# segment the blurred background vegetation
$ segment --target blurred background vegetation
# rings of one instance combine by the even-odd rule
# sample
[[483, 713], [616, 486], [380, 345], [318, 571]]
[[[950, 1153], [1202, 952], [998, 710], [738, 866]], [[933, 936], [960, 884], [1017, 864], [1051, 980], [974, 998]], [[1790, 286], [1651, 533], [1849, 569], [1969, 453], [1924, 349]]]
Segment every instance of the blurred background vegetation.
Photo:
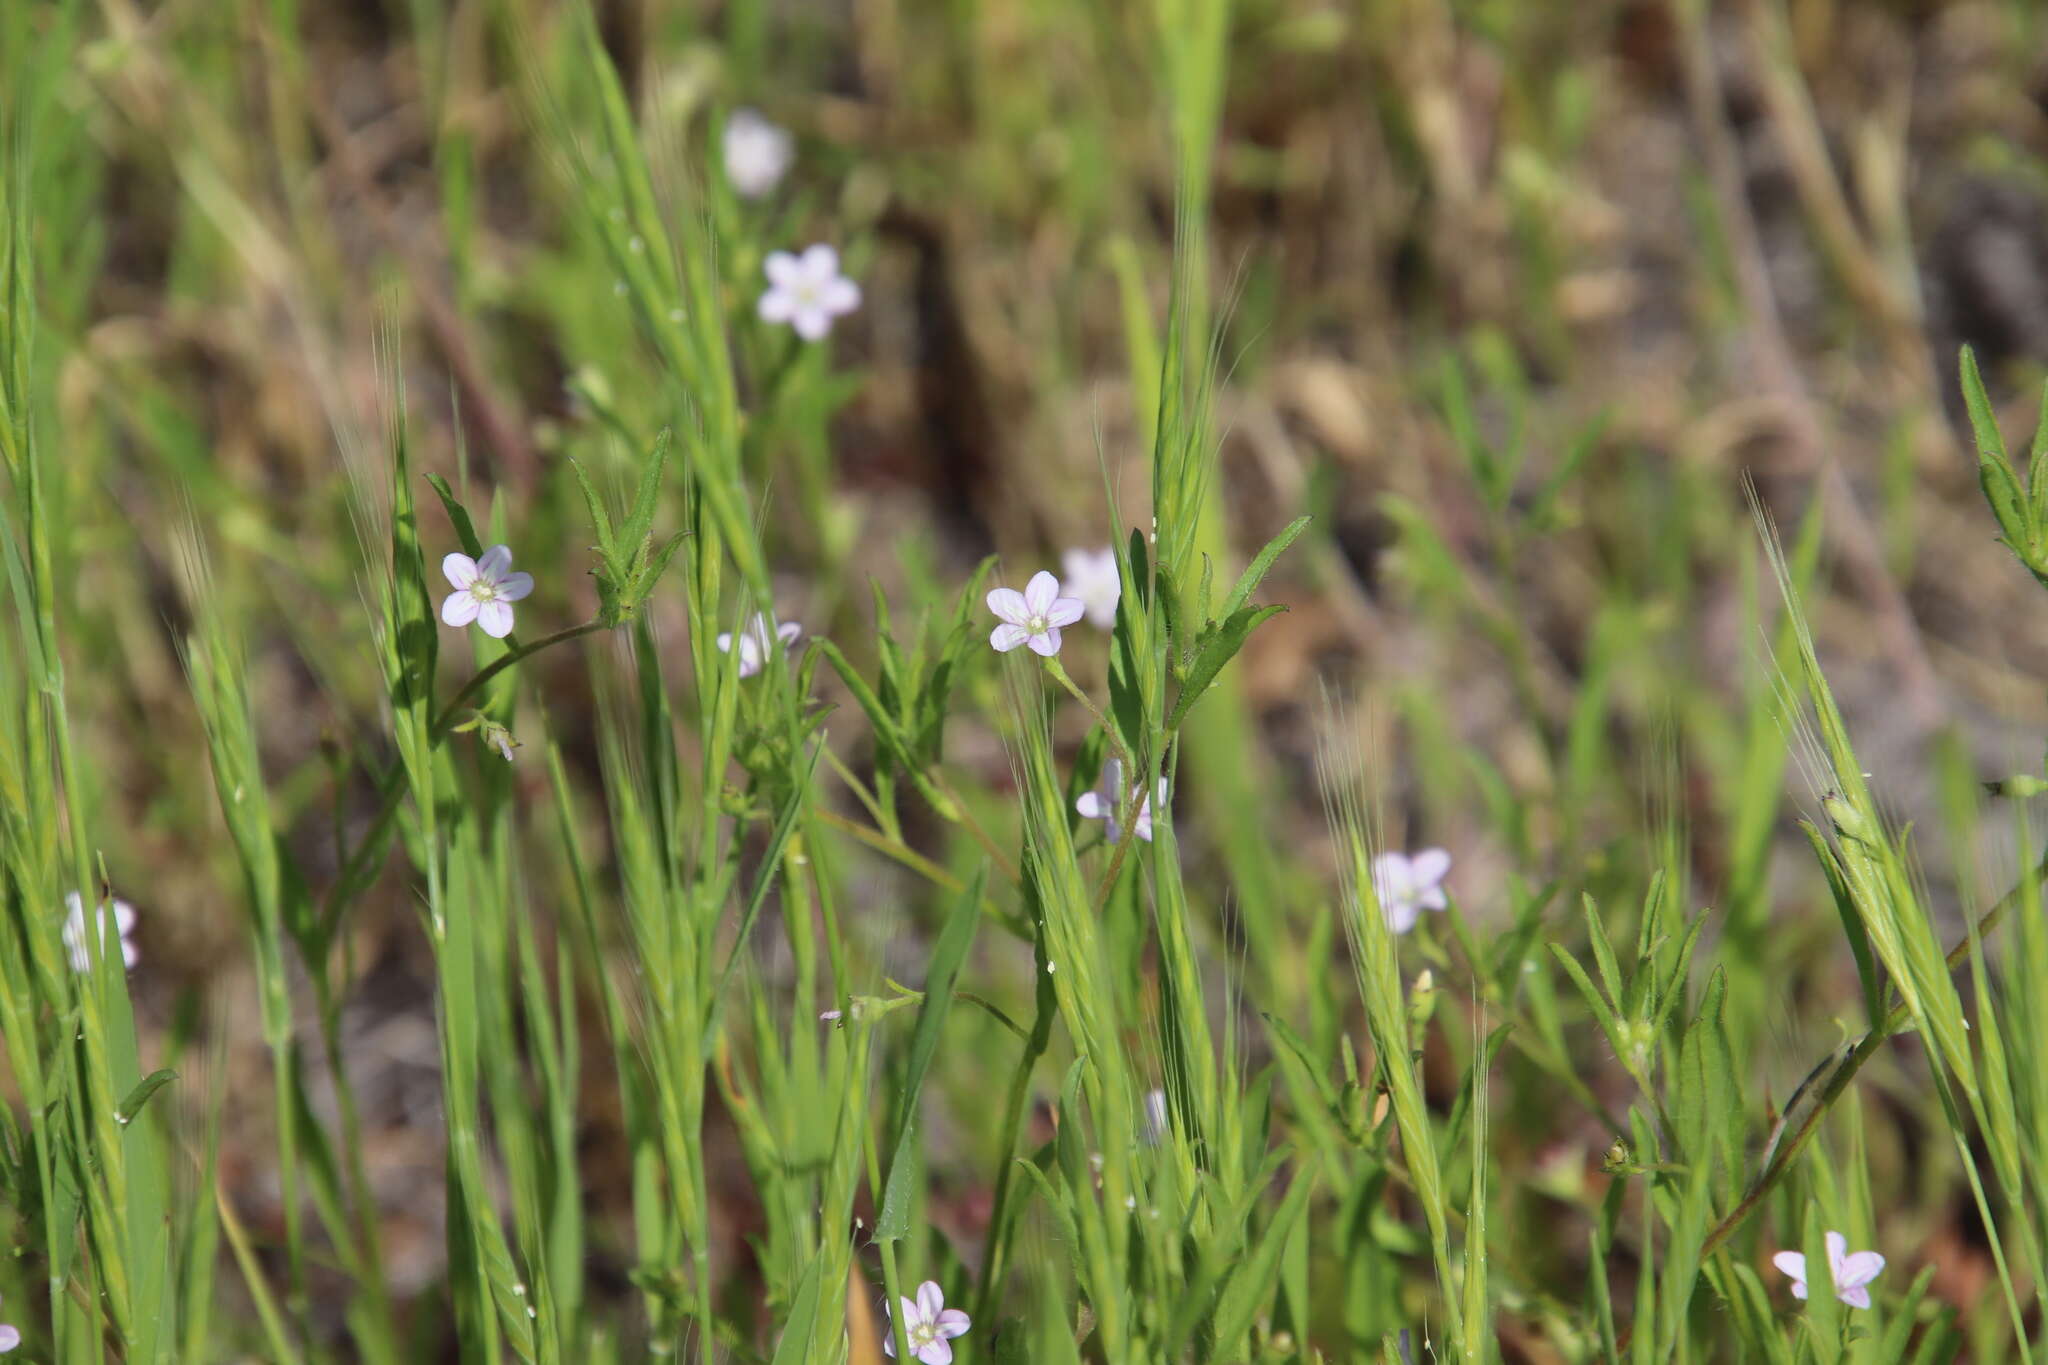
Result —
[[[1952, 358], [1969, 341], [2016, 432], [2048, 367], [2048, 8], [2022, 0], [1236, 0], [1209, 189], [1219, 348], [1221, 559], [1242, 558], [1301, 513], [1315, 519], [1264, 589], [1291, 609], [1257, 634], [1191, 739], [1175, 803], [1208, 960], [1298, 993], [1331, 965], [1307, 915], [1238, 918], [1240, 904], [1307, 906], [1326, 893], [1337, 857], [1312, 771], [1338, 699], [1383, 799], [1388, 844], [1455, 849], [1454, 888], [1474, 926], [1505, 925], [1513, 886], [1636, 887], [1651, 866], [1675, 870], [1724, 953], [1753, 965], [1730, 1021], [1779, 1102], [1840, 1038], [1860, 991], [1794, 819], [1817, 803], [1772, 698], [1768, 597], [1745, 483], [1790, 539], [1816, 528], [1811, 600], [1821, 656], [1890, 813], [1918, 829], [1929, 900], [1955, 919], [2011, 881], [2010, 839], [1974, 823], [1978, 783], [2037, 767], [2048, 724], [2048, 622], [1982, 509]], [[540, 586], [520, 611], [552, 628], [592, 614], [585, 515], [564, 456], [625, 480], [621, 433], [658, 427], [667, 409], [599, 234], [579, 208], [556, 128], [581, 116], [530, 91], [578, 88], [568, 6], [549, 0], [17, 0], [0, 8], [0, 73], [32, 112], [32, 214], [70, 690], [111, 885], [142, 909], [135, 993], [148, 1046], [221, 1052], [221, 1179], [259, 1244], [282, 1236], [266, 1068], [235, 874], [177, 651], [190, 622], [179, 529], [195, 516], [213, 547], [212, 599], [245, 633], [260, 747], [285, 845], [320, 885], [375, 811], [383, 684], [366, 637], [351, 487], [378, 474], [391, 372], [407, 389], [415, 460], [492, 509]], [[834, 242], [866, 299], [820, 349], [740, 326], [746, 381], [803, 397], [748, 449], [780, 615], [873, 659], [872, 579], [903, 617], [950, 598], [989, 552], [1023, 573], [1147, 521], [1147, 447], [1177, 176], [1150, 9], [1096, 0], [597, 0], [598, 29], [639, 112], [665, 196], [703, 180], [719, 112], [752, 105], [797, 135], [796, 166], [780, 194], [715, 224], [726, 280], [755, 281], [766, 250]], [[446, 1268], [434, 977], [411, 895], [395, 868], [348, 920], [345, 1038], [394, 1297], [430, 1294]], [[1993, 1273], [1910, 1042], [1863, 1079], [1873, 1179], [1897, 1197], [1892, 1235], [1937, 1268], [1932, 1295], [1968, 1309]], [[1615, 1135], [1552, 1086], [1508, 1086], [1493, 1131], [1515, 1192], [1496, 1214], [1497, 1254], [1543, 1259], [1555, 1198], [1580, 1199]], [[901, 975], [936, 930], [944, 893], [848, 844], [848, 923], [878, 964]], [[572, 650], [529, 666], [574, 784], [596, 785], [600, 695]], [[970, 802], [1003, 801], [1013, 775], [986, 713], [1002, 693], [979, 672], [946, 754]], [[594, 1217], [630, 1204], [608, 1086], [594, 1079], [578, 1138]], [[987, 1215], [986, 1162], [949, 1164], [944, 1130], [932, 1135], [933, 1222], [969, 1241]], [[739, 1248], [761, 1213], [717, 1178], [738, 1156], [712, 1153], [715, 1230]], [[867, 762], [860, 712], [820, 669], [835, 750]], [[909, 842], [953, 865], [957, 830], [906, 811]], [[1579, 1070], [1604, 1101], [1628, 1088], [1589, 1032]], [[628, 1253], [598, 1240], [593, 1282], [626, 1293]], [[684, 658], [682, 604], [656, 598], [656, 634]], [[945, 1053], [932, 1086], [973, 1095], [972, 1061]], [[422, 513], [430, 564], [456, 540], [432, 506]], [[1440, 1102], [1457, 1090], [1457, 1062], [1424, 1058]], [[540, 808], [547, 771], [522, 763], [517, 782]], [[1585, 1256], [1578, 1238], [1556, 1250], [1562, 1287]], [[1553, 1359], [1507, 1320], [1506, 1349]]]

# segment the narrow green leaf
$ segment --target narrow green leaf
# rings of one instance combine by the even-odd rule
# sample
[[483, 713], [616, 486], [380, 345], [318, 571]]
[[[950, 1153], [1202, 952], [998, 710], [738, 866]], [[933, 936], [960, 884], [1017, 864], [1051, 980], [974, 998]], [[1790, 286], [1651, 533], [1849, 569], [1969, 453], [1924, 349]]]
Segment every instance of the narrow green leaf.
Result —
[[816, 1323], [822, 1273], [828, 1258], [827, 1250], [821, 1247], [811, 1258], [801, 1278], [770, 1365], [806, 1365], [810, 1358]]
[[1285, 551], [1311, 522], [1310, 515], [1302, 515], [1294, 520], [1263, 547], [1243, 572], [1223, 606], [1222, 615], [1227, 619], [1242, 609], [1281, 553]]
[[898, 1241], [909, 1234], [909, 1211], [915, 1196], [910, 1177], [916, 1166], [914, 1150], [918, 1098], [952, 1000], [957, 979], [978, 926], [988, 869], [984, 863], [954, 905], [931, 957], [924, 994], [913, 1033], [883, 1202], [873, 1235], [877, 1241]]
[[473, 558], [480, 557], [485, 549], [466, 509], [456, 498], [444, 479], [439, 474], [428, 472], [425, 477], [439, 498], [456, 533], [463, 552]]
[[1283, 605], [1239, 609], [1204, 633], [1198, 645], [1197, 653], [1184, 678], [1167, 726], [1169, 730], [1177, 729], [1194, 703], [1205, 693], [1223, 667], [1239, 652], [1251, 632], [1265, 621], [1287, 610]]
[[135, 1085], [117, 1106], [116, 1121], [125, 1125], [133, 1122], [149, 1099], [161, 1088], [177, 1079], [177, 1073], [166, 1068], [151, 1073]]
[[601, 496], [590, 481], [580, 462], [571, 456], [568, 462], [584, 498], [598, 541], [598, 552], [609, 568], [617, 559], [617, 547], [610, 518]]

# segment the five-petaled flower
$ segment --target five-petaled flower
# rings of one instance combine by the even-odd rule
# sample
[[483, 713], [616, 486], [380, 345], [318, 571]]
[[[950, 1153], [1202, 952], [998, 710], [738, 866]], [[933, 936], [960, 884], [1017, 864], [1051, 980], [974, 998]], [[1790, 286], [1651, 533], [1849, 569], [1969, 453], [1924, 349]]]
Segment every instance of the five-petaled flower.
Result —
[[1406, 933], [1415, 925], [1422, 909], [1445, 910], [1448, 903], [1441, 885], [1451, 866], [1450, 854], [1441, 848], [1428, 848], [1411, 856], [1397, 852], [1383, 852], [1374, 858], [1371, 870], [1374, 890], [1389, 928], [1396, 934]]
[[793, 139], [788, 132], [751, 108], [742, 108], [733, 112], [725, 124], [722, 140], [726, 176], [735, 193], [744, 198], [760, 198], [773, 190], [787, 172], [793, 160]]
[[[966, 1333], [970, 1326], [969, 1316], [961, 1310], [944, 1308], [943, 1291], [936, 1282], [927, 1280], [918, 1287], [915, 1300], [904, 1296], [900, 1300], [904, 1338], [912, 1354], [924, 1365], [949, 1365], [953, 1358], [950, 1340]], [[892, 1358], [896, 1353], [893, 1329], [884, 1338], [884, 1352]]]
[[445, 598], [440, 615], [445, 623], [458, 628], [477, 622], [489, 636], [502, 639], [512, 632], [514, 619], [512, 603], [525, 598], [533, 589], [533, 578], [525, 572], [511, 572], [512, 552], [501, 543], [488, 549], [479, 560], [457, 551], [444, 556], [442, 571], [455, 591]]
[[[1104, 762], [1100, 784], [1097, 789], [1085, 792], [1076, 799], [1076, 809], [1084, 818], [1104, 820], [1106, 837], [1112, 844], [1123, 837], [1118, 817], [1119, 803], [1125, 796], [1122, 760], [1111, 758]], [[1150, 842], [1153, 836], [1153, 803], [1155, 796], [1162, 808], [1167, 801], [1168, 783], [1162, 775], [1157, 781], [1155, 793], [1139, 801], [1132, 822], [1132, 830], [1139, 839]], [[1130, 797], [1137, 798], [1140, 790], [1134, 786], [1129, 789]]]
[[[1829, 1231], [1824, 1235], [1836, 1297], [1849, 1306], [1868, 1309], [1872, 1306], [1868, 1286], [1886, 1266], [1886, 1258], [1874, 1251], [1847, 1252], [1847, 1238], [1839, 1232]], [[1792, 1291], [1795, 1298], [1805, 1300], [1809, 1293], [1806, 1257], [1801, 1252], [1781, 1251], [1772, 1256], [1773, 1265], [1792, 1279]]]
[[1105, 547], [1096, 551], [1074, 548], [1065, 551], [1062, 560], [1067, 593], [1083, 602], [1088, 623], [1102, 629], [1112, 628], [1121, 593], [1120, 580], [1114, 548]]
[[[139, 960], [139, 954], [131, 938], [136, 922], [136, 913], [130, 904], [120, 899], [112, 899], [99, 905], [96, 917], [99, 929], [99, 954], [106, 955], [115, 945], [109, 940], [116, 936], [124, 967], [132, 970]], [[66, 892], [65, 901], [68, 912], [62, 935], [72, 968], [81, 973], [91, 970], [92, 965], [82, 896], [76, 891]], [[110, 903], [113, 935], [108, 934]]]
[[[757, 612], [738, 634], [739, 676], [746, 679], [760, 672], [770, 655], [771, 641], [779, 642], [785, 650], [801, 636], [803, 628], [795, 622], [787, 622], [771, 626], [770, 619]], [[721, 653], [729, 653], [734, 649], [735, 635], [729, 632], [721, 632], [716, 639], [716, 646]]]
[[759, 300], [758, 313], [765, 322], [790, 324], [800, 337], [814, 342], [829, 334], [835, 318], [854, 311], [861, 302], [860, 286], [839, 274], [839, 256], [833, 247], [818, 243], [807, 248], [801, 256], [781, 251], [769, 253], [764, 266], [770, 285]]
[[1011, 588], [996, 588], [987, 594], [987, 606], [1002, 622], [991, 632], [990, 643], [998, 652], [1007, 652], [1025, 644], [1042, 656], [1055, 656], [1061, 648], [1061, 628], [1080, 620], [1086, 607], [1080, 599], [1061, 595], [1061, 582], [1049, 572], [1039, 571], [1029, 581], [1023, 593]]

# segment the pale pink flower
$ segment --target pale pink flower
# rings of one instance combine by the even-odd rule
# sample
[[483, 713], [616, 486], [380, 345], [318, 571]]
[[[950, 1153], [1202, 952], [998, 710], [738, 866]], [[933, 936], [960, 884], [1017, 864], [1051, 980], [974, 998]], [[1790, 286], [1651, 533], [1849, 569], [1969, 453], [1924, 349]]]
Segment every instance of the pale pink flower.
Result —
[[[754, 676], [764, 667], [773, 643], [779, 643], [785, 650], [802, 635], [802, 626], [789, 622], [771, 626], [770, 619], [756, 612], [736, 638], [739, 655], [739, 677], [744, 678]], [[728, 632], [717, 635], [716, 645], [721, 653], [730, 653], [734, 648], [735, 636]]]
[[[1119, 803], [1124, 799], [1123, 765], [1120, 759], [1110, 758], [1104, 762], [1100, 784], [1097, 789], [1082, 793], [1076, 800], [1076, 811], [1085, 818], [1104, 820], [1106, 838], [1113, 844], [1123, 837], [1118, 818]], [[1166, 778], [1162, 776], [1157, 780], [1155, 793], [1139, 800], [1133, 819], [1132, 831], [1140, 840], [1151, 842], [1153, 835], [1153, 802], [1155, 797], [1163, 808], [1167, 800], [1168, 786]], [[1128, 794], [1138, 798], [1139, 790], [1133, 786]]]
[[455, 591], [444, 600], [440, 616], [446, 624], [460, 628], [475, 622], [491, 637], [503, 639], [513, 631], [514, 616], [511, 604], [528, 596], [535, 585], [530, 574], [511, 571], [512, 552], [502, 544], [489, 548], [479, 560], [457, 551], [444, 557], [442, 571]]
[[8, 1324], [0, 1323], [0, 1353], [8, 1353], [17, 1348], [22, 1342], [22, 1335], [16, 1327]]
[[790, 168], [795, 153], [791, 134], [751, 108], [742, 108], [733, 112], [726, 122], [721, 139], [727, 181], [739, 197], [751, 199], [760, 198], [772, 191]]
[[[139, 960], [139, 953], [131, 938], [137, 919], [135, 910], [128, 902], [116, 898], [98, 905], [96, 917], [99, 930], [98, 952], [103, 956], [112, 951], [115, 945], [111, 940], [118, 936], [118, 946], [125, 969], [133, 969]], [[82, 973], [91, 970], [92, 965], [83, 900], [76, 890], [65, 895], [68, 914], [62, 933], [64, 943], [73, 970]], [[111, 933], [109, 933], [109, 909], [111, 905]]]
[[1105, 547], [1094, 551], [1077, 548], [1066, 549], [1062, 558], [1065, 588], [1068, 594], [1082, 601], [1089, 624], [1101, 629], [1111, 629], [1121, 595], [1120, 578], [1114, 548]]
[[[1827, 1231], [1825, 1238], [1836, 1296], [1842, 1302], [1852, 1307], [1868, 1309], [1872, 1306], [1868, 1286], [1886, 1266], [1886, 1258], [1874, 1251], [1847, 1252], [1847, 1238], [1838, 1232]], [[1792, 1292], [1795, 1298], [1805, 1300], [1809, 1294], [1806, 1257], [1802, 1253], [1788, 1250], [1775, 1253], [1772, 1263], [1792, 1280]]]
[[763, 264], [770, 286], [759, 299], [758, 312], [763, 321], [789, 324], [804, 340], [819, 341], [831, 331], [834, 319], [857, 309], [862, 299], [860, 286], [839, 274], [839, 255], [830, 245], [819, 244], [808, 247], [800, 256], [784, 251], [771, 252]]
[[1450, 854], [1441, 848], [1428, 848], [1411, 856], [1397, 852], [1382, 852], [1372, 862], [1372, 876], [1375, 892], [1389, 928], [1396, 934], [1406, 933], [1414, 926], [1424, 908], [1440, 911], [1447, 908], [1448, 902], [1441, 885], [1451, 866]]
[[[954, 1355], [949, 1341], [966, 1333], [970, 1326], [969, 1316], [961, 1310], [945, 1308], [942, 1290], [936, 1282], [927, 1280], [918, 1287], [915, 1300], [902, 1296], [900, 1303], [905, 1340], [913, 1355], [924, 1365], [950, 1365]], [[895, 1354], [894, 1330], [884, 1335], [884, 1352], [892, 1358]]]
[[1008, 588], [991, 589], [986, 599], [988, 607], [1002, 621], [991, 634], [990, 643], [998, 652], [1007, 652], [1025, 644], [1042, 656], [1056, 656], [1061, 646], [1061, 628], [1080, 620], [1086, 608], [1081, 600], [1061, 595], [1061, 582], [1049, 572], [1039, 571], [1029, 581], [1023, 592]]

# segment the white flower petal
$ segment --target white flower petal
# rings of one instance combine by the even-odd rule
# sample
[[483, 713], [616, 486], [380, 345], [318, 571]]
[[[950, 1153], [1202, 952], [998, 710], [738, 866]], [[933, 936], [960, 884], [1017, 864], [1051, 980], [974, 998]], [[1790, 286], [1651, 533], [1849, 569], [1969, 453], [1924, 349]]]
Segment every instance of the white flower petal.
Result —
[[857, 310], [862, 300], [860, 285], [843, 277], [836, 277], [824, 283], [817, 292], [819, 306], [832, 315], [843, 315]]
[[935, 1326], [942, 1337], [955, 1338], [965, 1334], [971, 1326], [969, 1315], [962, 1310], [948, 1308], [939, 1313], [935, 1320]]
[[1451, 865], [1451, 856], [1445, 849], [1432, 847], [1424, 849], [1414, 854], [1410, 860], [1410, 875], [1417, 884], [1426, 887], [1439, 883], [1447, 874]]
[[530, 574], [523, 572], [515, 572], [507, 575], [498, 582], [497, 597], [508, 602], [522, 600], [530, 594], [534, 585], [534, 580]]
[[23, 1339], [20, 1332], [14, 1327], [10, 1325], [0, 1324], [0, 1353], [10, 1352], [19, 1347]]
[[1772, 1258], [1772, 1264], [1779, 1270], [1795, 1281], [1804, 1281], [1806, 1277], [1806, 1260], [1802, 1253], [1790, 1250], [1777, 1252]]
[[512, 561], [512, 553], [507, 545], [499, 544], [488, 548], [477, 563], [479, 576], [494, 584], [502, 580], [511, 569]]
[[1049, 572], [1041, 570], [1030, 579], [1023, 593], [1024, 599], [1031, 615], [1046, 615], [1060, 596], [1059, 580]]
[[1031, 613], [1024, 596], [1015, 589], [1000, 587], [989, 592], [985, 600], [989, 610], [1001, 620], [1020, 625], [1029, 619]]
[[1085, 605], [1080, 599], [1071, 597], [1060, 597], [1055, 600], [1047, 614], [1047, 618], [1050, 623], [1057, 626], [1071, 625], [1080, 620], [1085, 611]]
[[1844, 1257], [1836, 1269], [1835, 1280], [1838, 1290], [1854, 1289], [1871, 1282], [1885, 1268], [1886, 1260], [1882, 1255], [1873, 1251], [1860, 1251]]
[[1006, 653], [1025, 643], [1030, 637], [1029, 632], [1023, 627], [1013, 623], [1006, 622], [995, 626], [990, 637], [990, 644], [997, 651]]
[[445, 556], [442, 562], [444, 575], [452, 586], [459, 590], [466, 589], [480, 576], [477, 562], [467, 555], [460, 552], [452, 552]]
[[949, 1343], [943, 1339], [934, 1339], [917, 1351], [918, 1358], [923, 1365], [952, 1365], [954, 1354]]
[[944, 1300], [942, 1288], [935, 1281], [927, 1280], [921, 1283], [917, 1291], [917, 1306], [921, 1321], [932, 1324], [944, 1309]]
[[789, 323], [796, 311], [796, 294], [788, 289], [777, 287], [764, 292], [757, 306], [758, 313], [763, 321], [773, 324]]
[[764, 270], [767, 277], [777, 288], [787, 289], [803, 278], [802, 268], [797, 257], [787, 251], [773, 251], [764, 260]]
[[799, 264], [804, 278], [815, 284], [822, 284], [839, 274], [839, 257], [835, 248], [826, 244], [815, 244], [805, 249]]
[[814, 305], [797, 309], [790, 320], [792, 328], [803, 340], [815, 342], [822, 340], [830, 333], [832, 325], [831, 315], [820, 307]]
[[1823, 1236], [1831, 1268], [1840, 1267], [1847, 1252], [1847, 1241], [1844, 1235], [1836, 1231], [1827, 1231]]
[[451, 594], [445, 599], [441, 611], [441, 618], [445, 624], [454, 627], [465, 627], [476, 619], [481, 605], [477, 598], [465, 589]]
[[1405, 934], [1413, 928], [1419, 917], [1419, 910], [1412, 901], [1400, 900], [1382, 901], [1382, 913], [1390, 931], [1397, 935]]
[[776, 627], [776, 635], [779, 641], [786, 646], [796, 641], [803, 633], [801, 625], [795, 622], [786, 622]]
[[1867, 1287], [1859, 1285], [1838, 1290], [1838, 1297], [1843, 1303], [1856, 1308], [1868, 1309], [1872, 1306], [1870, 1293]]
[[1040, 633], [1029, 636], [1027, 643], [1034, 652], [1046, 657], [1057, 656], [1061, 647], [1061, 633], [1058, 627], [1054, 627]]
[[1089, 791], [1081, 794], [1076, 800], [1076, 810], [1084, 819], [1105, 819], [1112, 813], [1108, 802], [1096, 791]]
[[481, 605], [477, 613], [477, 622], [486, 633], [494, 638], [502, 639], [511, 633], [514, 625], [514, 613], [511, 605], [501, 600], [492, 600]]

